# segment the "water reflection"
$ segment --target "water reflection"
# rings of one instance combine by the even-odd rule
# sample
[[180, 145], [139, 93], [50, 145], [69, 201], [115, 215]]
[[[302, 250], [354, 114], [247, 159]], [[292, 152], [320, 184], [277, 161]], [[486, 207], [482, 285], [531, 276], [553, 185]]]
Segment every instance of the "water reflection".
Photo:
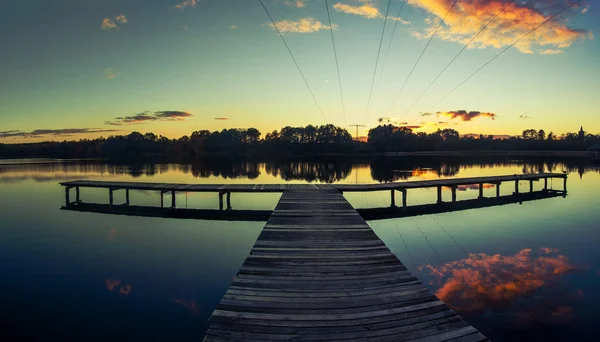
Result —
[[128, 296], [131, 293], [132, 287], [130, 284], [122, 284], [122, 280], [109, 279], [105, 279], [105, 285], [109, 292], [114, 292], [124, 296]]
[[200, 160], [187, 164], [112, 164], [99, 161], [76, 161], [72, 162], [62, 161], [42, 163], [29, 163], [5, 165], [0, 164], [0, 183], [11, 183], [32, 180], [36, 182], [49, 182], [93, 178], [118, 178], [126, 175], [134, 179], [143, 177], [150, 178], [187, 175], [196, 178], [240, 179], [250, 181], [269, 177], [271, 182], [280, 181], [296, 181], [329, 183], [344, 182], [389, 182], [413, 179], [424, 180], [459, 176], [467, 172], [482, 174], [490, 170], [501, 168], [513, 168], [515, 173], [563, 172], [576, 172], [581, 176], [587, 172], [600, 172], [600, 165], [591, 163], [586, 159], [545, 160], [529, 159], [517, 160], [455, 159], [423, 157], [421, 158], [381, 158], [365, 161], [346, 159], [337, 159], [329, 161], [276, 161], [265, 162], [228, 159], [210, 159]]
[[517, 317], [523, 320], [535, 319], [550, 322], [566, 322], [573, 318], [571, 303], [573, 299], [580, 298], [583, 293], [579, 290], [571, 293], [560, 285], [561, 276], [577, 270], [567, 256], [560, 254], [558, 249], [542, 247], [535, 250], [523, 249], [511, 257], [499, 254], [489, 255], [485, 253], [470, 254], [468, 258], [446, 263], [440, 266], [428, 265], [420, 267], [421, 270], [426, 269], [436, 279], [429, 284], [437, 286], [436, 296], [457, 311], [463, 313], [470, 313], [493, 309], [506, 309], [526, 299], [525, 318], [522, 311]]

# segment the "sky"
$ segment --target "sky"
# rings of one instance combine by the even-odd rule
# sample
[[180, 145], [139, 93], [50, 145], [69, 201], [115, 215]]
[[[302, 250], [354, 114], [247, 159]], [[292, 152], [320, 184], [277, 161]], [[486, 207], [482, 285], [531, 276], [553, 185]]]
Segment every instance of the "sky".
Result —
[[[433, 132], [439, 128], [453, 128], [464, 134], [518, 135], [524, 129], [533, 128], [560, 133], [578, 131], [580, 126], [590, 133], [600, 134], [600, 44], [594, 36], [600, 32], [600, 1], [583, 0], [537, 29], [533, 29], [577, 0], [327, 0], [261, 0], [277, 25], [273, 25], [259, 0], [6, 0], [0, 7], [0, 143], [36, 142], [46, 140], [71, 140], [149, 131], [175, 139], [194, 131], [254, 127], [264, 133], [286, 126], [334, 124], [355, 132], [353, 124], [366, 125], [359, 134], [382, 123], [413, 127], [417, 131]], [[339, 67], [339, 80], [327, 11], [329, 7]], [[274, 27], [277, 26], [303, 74], [298, 69]], [[442, 71], [477, 33], [476, 37], [448, 67]]]

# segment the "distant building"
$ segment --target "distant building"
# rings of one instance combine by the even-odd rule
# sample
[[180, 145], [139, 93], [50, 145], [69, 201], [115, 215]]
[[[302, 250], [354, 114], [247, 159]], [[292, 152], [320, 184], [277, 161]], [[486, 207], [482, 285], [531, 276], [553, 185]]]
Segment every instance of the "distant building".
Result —
[[578, 137], [580, 141], [580, 142], [584, 142], [585, 140], [585, 133], [582, 126], [581, 126]]
[[587, 150], [591, 158], [596, 160], [600, 160], [600, 143], [598, 143], [588, 148]]

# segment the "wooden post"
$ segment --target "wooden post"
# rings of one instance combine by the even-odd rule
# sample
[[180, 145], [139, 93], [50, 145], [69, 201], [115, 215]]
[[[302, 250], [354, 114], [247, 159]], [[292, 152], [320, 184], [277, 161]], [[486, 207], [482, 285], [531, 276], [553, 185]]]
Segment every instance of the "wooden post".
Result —
[[452, 187], [452, 202], [456, 202], [457, 196], [457, 187], [458, 186], [454, 185]]
[[500, 197], [500, 189], [501, 183], [497, 183], [496, 186], [496, 197]]
[[565, 175], [564, 179], [564, 183], [563, 188], [565, 195], [567, 192], [567, 178]]
[[161, 190], [160, 193], [161, 208], [164, 208], [164, 191]]
[[129, 205], [130, 203], [129, 189], [126, 189], [126, 205]]
[[407, 207], [407, 191], [408, 190], [404, 189], [402, 191], [401, 189], [402, 195], [402, 205], [405, 210]]
[[231, 204], [231, 192], [227, 192], [226, 201], [227, 206], [227, 210], [231, 210], [232, 209]]
[[544, 190], [548, 190], [548, 179], [546, 178], [544, 178]]
[[519, 194], [519, 180], [516, 180], [515, 183], [515, 192], [513, 193], [518, 194]]
[[219, 192], [219, 210], [223, 210], [223, 193], [221, 192]]
[[67, 187], [65, 187], [65, 203], [67, 207], [70, 205], [70, 189], [67, 185]]
[[176, 193], [175, 191], [171, 191], [171, 199], [172, 201], [171, 206], [172, 208], [176, 208]]
[[533, 181], [533, 180], [528, 181], [530, 182], [530, 193], [532, 193], [534, 188]]
[[484, 196], [483, 195], [483, 184], [479, 184], [479, 197], [481, 200]]
[[78, 187], [76, 187], [76, 202], [79, 203], [80, 201], [80, 188]]
[[390, 207], [392, 207], [392, 208], [396, 206], [395, 203], [395, 191], [393, 188], [390, 193], [391, 199], [391, 203]]
[[113, 206], [114, 201], [113, 190], [114, 189], [109, 189], [109, 205], [112, 206]]
[[438, 204], [443, 202], [442, 199], [442, 188], [443, 187], [439, 186], [437, 188], [437, 202]]

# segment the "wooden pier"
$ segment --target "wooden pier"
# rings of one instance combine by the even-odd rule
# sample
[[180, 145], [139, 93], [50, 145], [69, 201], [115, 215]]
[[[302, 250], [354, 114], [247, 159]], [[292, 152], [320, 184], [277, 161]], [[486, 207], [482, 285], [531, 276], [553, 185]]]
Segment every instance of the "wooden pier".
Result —
[[210, 318], [210, 326], [204, 341], [231, 341], [236, 340], [269, 341], [328, 341], [332, 340], [423, 341], [483, 341], [487, 338], [468, 324], [430, 292], [394, 255], [339, 192], [332, 187], [309, 190], [286, 190], [236, 277]]
[[[176, 208], [176, 192], [218, 192], [220, 212], [224, 209], [223, 197], [227, 199], [227, 209], [231, 209], [231, 194], [235, 192], [283, 192], [281, 197], [249, 255], [210, 318], [210, 325], [204, 341], [327, 341], [338, 340], [361, 341], [486, 341], [486, 337], [466, 322], [430, 292], [400, 261], [377, 236], [363, 218], [343, 197], [343, 192], [366, 191], [390, 191], [390, 208], [395, 209], [395, 191], [402, 192], [402, 210], [407, 208], [407, 190], [418, 188], [437, 188], [437, 206], [443, 203], [442, 187], [451, 187], [452, 193], [451, 204], [457, 205], [456, 193], [459, 186], [477, 184], [482, 199], [484, 184], [494, 184], [497, 188], [495, 202], [509, 201], [499, 191], [502, 182], [516, 182], [512, 197], [521, 193], [519, 182], [529, 181], [529, 195], [534, 198], [534, 181], [544, 181], [542, 193], [566, 195], [566, 174], [534, 174], [450, 179], [380, 184], [301, 184], [219, 185], [79, 181], [62, 183], [66, 190], [66, 208], [74, 208], [82, 204], [80, 190], [84, 187], [109, 189], [109, 208], [114, 207], [113, 191], [126, 190], [124, 207], [130, 206], [129, 190], [148, 190], [160, 192], [162, 210], [164, 210], [164, 193], [171, 193], [171, 208]], [[548, 188], [548, 178], [564, 179], [562, 190]], [[70, 191], [75, 187], [76, 201], [70, 201]], [[423, 211], [434, 207], [423, 207]]]
[[[447, 187], [451, 189], [451, 202], [457, 202], [457, 191], [460, 185], [477, 185], [479, 189], [479, 197], [483, 198], [484, 184], [493, 184], [496, 188], [496, 197], [501, 197], [500, 188], [504, 182], [514, 182], [514, 194], [519, 194], [521, 190], [519, 185], [520, 181], [527, 181], [529, 185], [528, 192], [534, 192], [534, 182], [544, 181], [544, 190], [549, 190], [548, 179], [563, 179], [563, 189], [551, 189], [555, 192], [559, 191], [566, 195], [567, 191], [567, 174], [559, 173], [540, 173], [538, 174], [529, 174], [464, 178], [456, 178], [371, 184], [226, 184], [185, 184], [163, 183], [119, 182], [84, 180], [65, 182], [60, 184], [65, 187], [65, 203], [67, 207], [81, 202], [80, 188], [103, 188], [108, 190], [109, 196], [109, 205], [114, 205], [114, 191], [125, 191], [125, 202], [121, 205], [130, 205], [130, 190], [147, 191], [155, 191], [160, 193], [160, 207], [165, 208], [165, 194], [171, 198], [170, 208], [176, 208], [176, 192], [214, 192], [219, 194], [219, 210], [232, 209], [231, 200], [232, 193], [281, 193], [287, 190], [312, 189], [324, 188], [337, 190], [341, 192], [357, 192], [390, 191], [390, 207], [396, 207], [396, 192], [400, 192], [402, 196], [402, 207], [407, 207], [407, 197], [409, 189], [429, 188], [437, 188], [437, 203], [443, 203], [442, 188]], [[71, 201], [71, 189], [75, 189], [76, 201]]]

